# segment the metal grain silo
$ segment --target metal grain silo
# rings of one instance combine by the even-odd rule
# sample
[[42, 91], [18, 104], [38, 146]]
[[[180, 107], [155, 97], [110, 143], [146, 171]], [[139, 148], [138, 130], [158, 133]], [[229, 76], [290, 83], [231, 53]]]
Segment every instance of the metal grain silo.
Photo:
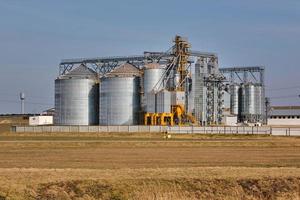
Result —
[[94, 125], [98, 124], [98, 117], [99, 119], [98, 111], [99, 87], [99, 83], [97, 74], [83, 65], [79, 66], [67, 74], [59, 77], [55, 80], [55, 112], [54, 123], [60, 125]]
[[155, 98], [152, 98], [153, 94], [155, 94], [155, 92], [160, 91], [163, 87], [163, 78], [162, 78], [165, 72], [165, 69], [157, 63], [152, 63], [145, 65], [145, 67], [143, 77], [143, 85], [144, 97], [142, 105], [143, 105], [143, 110], [150, 113], [154, 112], [156, 111], [151, 108], [156, 104]]
[[258, 115], [262, 115], [262, 104], [263, 106], [262, 98], [263, 100], [262, 95], [262, 86], [260, 85], [255, 85], [255, 114]]
[[248, 115], [254, 115], [255, 113], [255, 86], [252, 84], [246, 84], [245, 87], [245, 114]]
[[145, 94], [151, 92], [152, 90], [157, 91], [161, 90], [163, 88], [162, 77], [166, 70], [157, 63], [151, 63], [153, 64], [148, 64], [145, 66], [144, 73], [144, 92]]
[[238, 102], [239, 106], [239, 112], [238, 110], [239, 116], [242, 119], [244, 116], [246, 111], [246, 107], [245, 104], [246, 104], [245, 100], [246, 102], [245, 98], [246, 100], [245, 95], [245, 89], [244, 85], [241, 85], [239, 89], [239, 98]]
[[240, 89], [239, 85], [235, 84], [234, 85], [230, 85], [229, 91], [230, 89], [230, 110], [231, 114], [238, 115], [239, 113], [239, 87]]
[[100, 112], [99, 125], [134, 125], [138, 124], [139, 120], [140, 104], [140, 71], [132, 65], [126, 64], [117, 68], [106, 76], [101, 78], [100, 89]]

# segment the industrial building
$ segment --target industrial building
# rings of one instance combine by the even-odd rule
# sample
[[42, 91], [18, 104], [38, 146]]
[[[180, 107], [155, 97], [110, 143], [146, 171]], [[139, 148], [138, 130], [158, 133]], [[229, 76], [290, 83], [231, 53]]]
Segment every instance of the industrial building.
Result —
[[252, 67], [238, 67], [224, 68], [220, 69], [221, 73], [225, 76], [227, 81], [227, 85], [226, 89], [230, 96], [230, 114], [236, 116], [239, 123], [266, 123], [265, 106], [265, 93], [264, 72], [265, 70], [263, 66], [254, 66]]
[[269, 113], [268, 118], [268, 125], [273, 126], [300, 126], [300, 106], [272, 106]]
[[[58, 125], [165, 125], [169, 126], [180, 125], [221, 125], [224, 121], [224, 92], [230, 91], [231, 99], [231, 114], [237, 117], [239, 121], [255, 122], [264, 120], [263, 103], [264, 96], [263, 67], [247, 68], [231, 68], [219, 69], [218, 62], [218, 56], [214, 53], [199, 52], [191, 50], [191, 46], [185, 37], [176, 36], [172, 47], [166, 52], [146, 52], [142, 55], [132, 56], [71, 59], [62, 60], [59, 66], [60, 70], [59, 76], [55, 81], [55, 112], [54, 123]], [[234, 74], [238, 74], [242, 70], [244, 74], [244, 80], [239, 82], [233, 80]], [[259, 82], [255, 76], [255, 71], [260, 73]], [[248, 72], [253, 76], [255, 81], [248, 79]], [[228, 71], [231, 75], [231, 79], [225, 78]]]
[[35, 116], [30, 116], [29, 119], [29, 125], [31, 126], [46, 125], [52, 125], [53, 123], [53, 116], [48, 116], [39, 115]]

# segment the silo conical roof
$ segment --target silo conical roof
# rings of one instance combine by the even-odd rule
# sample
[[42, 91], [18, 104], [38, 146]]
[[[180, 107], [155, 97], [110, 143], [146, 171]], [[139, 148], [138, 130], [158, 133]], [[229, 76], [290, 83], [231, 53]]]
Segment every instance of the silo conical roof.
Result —
[[160, 68], [161, 67], [159, 63], [149, 63], [145, 65], [145, 69], [153, 69]]
[[73, 69], [69, 72], [68, 73], [61, 76], [60, 78], [88, 78], [97, 79], [98, 76], [96, 72], [87, 67], [86, 65], [82, 64], [77, 67]]
[[124, 64], [119, 66], [112, 71], [110, 72], [106, 75], [107, 77], [122, 76], [140, 76], [141, 74], [141, 70], [136, 67], [130, 64], [126, 63]]

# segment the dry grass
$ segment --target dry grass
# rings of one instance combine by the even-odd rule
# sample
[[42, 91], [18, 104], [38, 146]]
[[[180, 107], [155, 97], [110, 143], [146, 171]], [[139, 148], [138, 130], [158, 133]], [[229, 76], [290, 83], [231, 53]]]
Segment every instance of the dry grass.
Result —
[[36, 136], [29, 134], [30, 135], [0, 136], [0, 167], [5, 168], [19, 167], [34, 168], [78, 168], [101, 169], [130, 168], [151, 168], [174, 167], [224, 166], [270, 167], [300, 167], [300, 138], [279, 138], [267, 137], [247, 139], [237, 138], [206, 139], [198, 138], [182, 138], [167, 140], [162, 139], [162, 135], [156, 135], [149, 137], [142, 138], [136, 137], [118, 137], [116, 138], [88, 136], [82, 136], [77, 138], [64, 136]]
[[299, 199], [300, 183], [300, 168], [253, 168], [211, 167], [201, 168], [168, 168], [146, 169], [93, 170], [89, 169], [0, 169], [0, 195], [16, 199], [278, 199]]
[[12, 125], [28, 125], [29, 121], [30, 120], [26, 117], [20, 116], [0, 116], [0, 133], [3, 132], [9, 132]]
[[0, 199], [96, 199], [253, 199], [300, 199], [300, 138], [261, 136], [209, 135], [172, 135], [172, 140], [163, 140], [163, 134], [113, 134], [109, 133], [99, 134], [94, 133], [66, 134], [57, 133], [45, 134], [36, 133], [14, 134], [3, 131], [0, 135]]

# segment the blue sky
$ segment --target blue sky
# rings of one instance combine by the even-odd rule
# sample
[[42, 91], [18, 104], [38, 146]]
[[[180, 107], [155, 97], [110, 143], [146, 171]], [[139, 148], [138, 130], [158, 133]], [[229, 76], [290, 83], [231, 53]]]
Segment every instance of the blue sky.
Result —
[[244, 65], [266, 65], [267, 96], [276, 97], [271, 99], [273, 105], [300, 105], [300, 75], [299, 63], [298, 59], [300, 52], [300, 0], [254, 0], [250, 1], [230, 0], [188, 0], [184, 1], [176, 0], [153, 1], [133, 0], [122, 1], [112, 0], [108, 1], [94, 0], [85, 1], [81, 0], [51, 0], [46, 1], [30, 0], [0, 0], [0, 113], [18, 113], [20, 109], [18, 98], [18, 92], [25, 91], [27, 98], [26, 112], [38, 112], [48, 107], [53, 107], [54, 101], [54, 80], [58, 74], [58, 65], [61, 59], [66, 58], [105, 56], [114, 55], [129, 55], [142, 54], [144, 50], [155, 51], [164, 51], [170, 47], [173, 37], [177, 34], [188, 37], [194, 50], [210, 51], [218, 53], [220, 62], [220, 67]]

